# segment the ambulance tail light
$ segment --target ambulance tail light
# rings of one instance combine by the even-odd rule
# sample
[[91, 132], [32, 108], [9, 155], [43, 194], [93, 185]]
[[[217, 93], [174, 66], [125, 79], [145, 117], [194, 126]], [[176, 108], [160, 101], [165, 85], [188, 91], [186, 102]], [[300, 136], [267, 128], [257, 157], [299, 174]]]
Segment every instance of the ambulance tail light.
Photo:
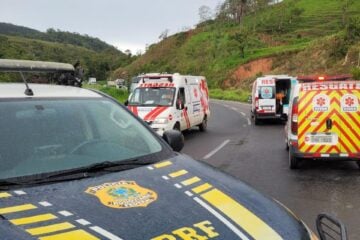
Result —
[[295, 98], [294, 98], [292, 107], [291, 122], [291, 128], [292, 134], [297, 135], [298, 129], [298, 97], [297, 97]]
[[257, 97], [255, 97], [255, 109], [258, 110], [259, 108], [259, 98]]

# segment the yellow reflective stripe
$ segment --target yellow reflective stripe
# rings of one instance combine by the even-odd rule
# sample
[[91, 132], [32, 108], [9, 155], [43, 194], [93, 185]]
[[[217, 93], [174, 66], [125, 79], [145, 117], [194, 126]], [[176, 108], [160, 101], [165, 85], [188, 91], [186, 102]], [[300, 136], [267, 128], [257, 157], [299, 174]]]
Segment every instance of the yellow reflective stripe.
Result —
[[172, 178], [175, 178], [186, 174], [189, 172], [185, 170], [179, 170], [181, 171], [174, 172], [168, 175]]
[[0, 214], [6, 214], [18, 212], [30, 210], [38, 208], [37, 207], [31, 204], [23, 204], [25, 205], [11, 206], [13, 207], [0, 208]]
[[203, 198], [233, 221], [248, 233], [251, 237], [255, 239], [278, 240], [282, 239], [280, 235], [262, 220], [251, 212], [248, 209], [241, 205], [229, 196], [222, 192], [217, 189], [214, 189], [201, 195]]
[[0, 198], [7, 198], [12, 196], [12, 195], [6, 192], [0, 192]]
[[207, 183], [203, 184], [199, 186], [192, 189], [193, 192], [198, 194], [207, 190], [213, 187], [211, 186], [213, 185], [211, 185]]
[[39, 235], [44, 234], [51, 233], [64, 230], [75, 228], [75, 226], [67, 222], [63, 222], [65, 223], [54, 224], [46, 226], [34, 228], [29, 229], [25, 230], [32, 235]]
[[167, 161], [163, 162], [162, 162], [154, 165], [155, 168], [162, 168], [173, 164], [171, 163], [173, 162]]
[[9, 221], [15, 225], [22, 225], [34, 223], [46, 221], [56, 219], [57, 217], [55, 215], [51, 214], [41, 214], [43, 215], [38, 215], [30, 217], [15, 219]]
[[94, 236], [83, 230], [77, 230], [69, 232], [54, 235], [38, 238], [41, 240], [81, 240], [100, 240], [100, 239]]
[[194, 178], [190, 178], [181, 182], [183, 185], [187, 186], [200, 181], [201, 179], [197, 177], [192, 177]]

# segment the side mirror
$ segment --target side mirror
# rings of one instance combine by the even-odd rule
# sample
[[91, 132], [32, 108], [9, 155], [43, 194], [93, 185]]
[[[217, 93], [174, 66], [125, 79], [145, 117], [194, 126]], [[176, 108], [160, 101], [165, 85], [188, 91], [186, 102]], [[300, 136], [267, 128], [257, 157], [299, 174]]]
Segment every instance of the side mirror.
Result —
[[183, 149], [184, 145], [184, 138], [181, 132], [176, 130], [167, 130], [169, 131], [165, 131], [163, 135], [163, 139], [167, 142], [174, 151], [179, 152]]
[[129, 102], [127, 99], [124, 103], [125, 106], [128, 106]]
[[316, 225], [320, 238], [320, 240], [337, 239], [343, 240], [347, 240], [347, 233], [345, 225], [341, 222], [335, 218], [326, 214], [319, 214], [316, 221]]
[[248, 96], [248, 103], [252, 103], [252, 96]]

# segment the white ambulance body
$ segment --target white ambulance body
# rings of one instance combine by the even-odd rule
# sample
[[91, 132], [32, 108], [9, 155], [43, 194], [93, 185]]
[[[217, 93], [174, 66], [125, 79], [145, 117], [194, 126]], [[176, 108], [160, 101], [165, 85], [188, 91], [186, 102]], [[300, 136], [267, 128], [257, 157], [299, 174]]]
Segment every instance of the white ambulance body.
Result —
[[149, 74], [138, 76], [140, 79], [137, 86], [130, 95], [127, 103], [129, 110], [149, 124], [161, 137], [165, 131], [173, 129], [182, 131], [198, 125], [200, 131], [205, 131], [210, 114], [209, 103], [209, 97], [207, 83], [205, 77], [201, 76], [186, 76], [177, 74]]
[[[286, 75], [271, 75], [257, 78], [253, 84], [252, 91], [252, 104], [251, 113], [254, 119], [256, 126], [261, 120], [270, 119], [287, 119], [291, 89], [296, 84], [297, 80], [293, 77]], [[281, 92], [284, 96], [281, 102], [275, 96]]]

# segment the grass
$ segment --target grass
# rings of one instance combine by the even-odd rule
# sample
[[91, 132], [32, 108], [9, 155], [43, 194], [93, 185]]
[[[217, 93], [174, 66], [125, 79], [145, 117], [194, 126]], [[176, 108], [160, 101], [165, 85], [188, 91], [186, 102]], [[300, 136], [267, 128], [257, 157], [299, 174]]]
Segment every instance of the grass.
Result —
[[128, 91], [120, 89], [118, 89], [114, 87], [110, 87], [102, 85], [96, 84], [92, 85], [84, 84], [83, 87], [89, 89], [93, 89], [98, 90], [114, 98], [119, 102], [123, 104], [128, 98], [129, 94]]
[[242, 102], [246, 102], [248, 101], [248, 97], [252, 94], [250, 92], [246, 90], [234, 89], [225, 90], [221, 89], [210, 89], [210, 98], [225, 100], [238, 101]]

